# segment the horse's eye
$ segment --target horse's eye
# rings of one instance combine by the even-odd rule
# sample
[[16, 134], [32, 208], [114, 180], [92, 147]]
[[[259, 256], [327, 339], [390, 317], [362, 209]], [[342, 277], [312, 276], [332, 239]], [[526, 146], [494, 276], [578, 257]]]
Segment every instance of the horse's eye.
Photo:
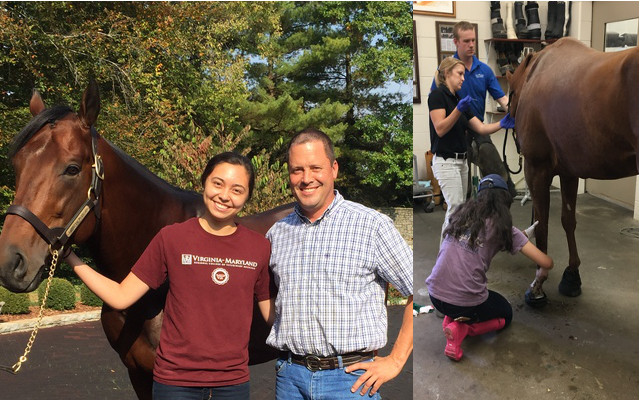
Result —
[[68, 165], [64, 172], [65, 175], [69, 175], [74, 176], [79, 174], [80, 172], [80, 167], [76, 165]]

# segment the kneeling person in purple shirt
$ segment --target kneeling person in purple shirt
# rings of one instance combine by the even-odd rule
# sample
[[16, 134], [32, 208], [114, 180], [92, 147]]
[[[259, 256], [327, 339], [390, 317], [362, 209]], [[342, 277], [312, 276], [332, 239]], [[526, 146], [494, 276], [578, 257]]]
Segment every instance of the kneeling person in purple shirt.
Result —
[[437, 310], [444, 314], [443, 329], [447, 342], [444, 354], [457, 362], [463, 355], [461, 343], [467, 335], [472, 336], [503, 329], [512, 321], [512, 308], [506, 299], [498, 293], [488, 289], [486, 273], [494, 256], [500, 251], [509, 251], [512, 255], [521, 252], [542, 267], [538, 269], [537, 278], [544, 280], [553, 265], [553, 260], [531, 243], [523, 232], [512, 226], [512, 218], [509, 210], [512, 200], [505, 182], [498, 174], [489, 174], [480, 181], [477, 199], [468, 201], [459, 206], [451, 217], [450, 224], [444, 232], [444, 237], [435, 266], [426, 281], [432, 303]]

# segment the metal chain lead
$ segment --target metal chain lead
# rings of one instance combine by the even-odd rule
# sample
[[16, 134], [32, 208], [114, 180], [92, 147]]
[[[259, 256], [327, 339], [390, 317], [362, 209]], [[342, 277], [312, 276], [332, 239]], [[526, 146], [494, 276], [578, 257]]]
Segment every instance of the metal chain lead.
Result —
[[33, 345], [43, 318], [43, 314], [48, 296], [51, 284], [58, 261], [59, 253], [58, 249], [51, 251], [52, 257], [51, 266], [49, 270], [48, 278], [36, 323], [32, 331], [26, 346], [24, 353], [15, 364], [11, 367], [11, 371], [13, 374], [17, 374], [23, 363], [27, 361], [27, 356], [31, 351]]

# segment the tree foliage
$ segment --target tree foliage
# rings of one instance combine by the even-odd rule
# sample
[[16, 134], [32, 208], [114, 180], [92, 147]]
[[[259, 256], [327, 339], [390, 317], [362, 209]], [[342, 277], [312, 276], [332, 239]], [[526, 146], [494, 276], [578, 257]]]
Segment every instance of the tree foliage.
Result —
[[28, 103], [33, 89], [40, 90], [48, 105], [67, 104], [76, 107], [91, 76], [99, 82], [102, 104], [97, 130], [159, 176], [182, 188], [198, 190], [199, 175], [208, 158], [221, 151], [234, 150], [249, 156], [257, 170], [256, 194], [247, 212], [263, 210], [291, 200], [287, 186], [286, 145], [292, 134], [311, 125], [324, 130], [336, 141], [341, 169], [340, 184], [350, 199], [380, 206], [407, 203], [404, 189], [408, 187], [410, 115], [399, 94], [384, 88], [391, 82], [408, 82], [411, 68], [411, 16], [409, 3], [403, 2], [0, 2], [0, 159], [0, 209], [12, 198], [13, 179], [6, 153], [8, 141], [29, 121]]
[[[412, 21], [410, 4], [406, 2], [297, 2], [293, 3], [280, 3], [280, 29], [269, 33], [271, 40], [249, 70], [250, 81], [254, 83], [248, 115], [254, 119], [252, 126], [262, 133], [255, 141], [259, 145], [273, 141], [275, 135], [282, 135], [294, 131], [292, 127], [314, 125], [328, 133], [336, 145], [340, 171], [338, 185], [348, 198], [355, 199], [371, 205], [391, 205], [406, 204], [409, 200], [412, 118], [412, 108], [401, 92], [390, 90], [390, 87], [408, 82], [412, 75]], [[298, 108], [306, 112], [291, 119], [283, 119], [281, 110]], [[329, 115], [333, 117], [329, 120], [322, 120]]]

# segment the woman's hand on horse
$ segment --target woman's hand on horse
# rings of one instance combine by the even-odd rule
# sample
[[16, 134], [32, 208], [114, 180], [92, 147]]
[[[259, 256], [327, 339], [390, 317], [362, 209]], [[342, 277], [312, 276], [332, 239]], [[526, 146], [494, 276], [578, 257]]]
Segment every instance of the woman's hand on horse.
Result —
[[469, 95], [467, 95], [457, 103], [457, 108], [460, 112], [464, 112], [468, 110], [470, 108], [471, 102], [475, 100]]
[[536, 278], [539, 282], [543, 282], [547, 280], [549, 271], [549, 269], [540, 267], [536, 269]]
[[515, 121], [509, 114], [505, 115], [501, 120], [500, 123], [500, 127], [504, 129], [513, 129], [515, 126]]

